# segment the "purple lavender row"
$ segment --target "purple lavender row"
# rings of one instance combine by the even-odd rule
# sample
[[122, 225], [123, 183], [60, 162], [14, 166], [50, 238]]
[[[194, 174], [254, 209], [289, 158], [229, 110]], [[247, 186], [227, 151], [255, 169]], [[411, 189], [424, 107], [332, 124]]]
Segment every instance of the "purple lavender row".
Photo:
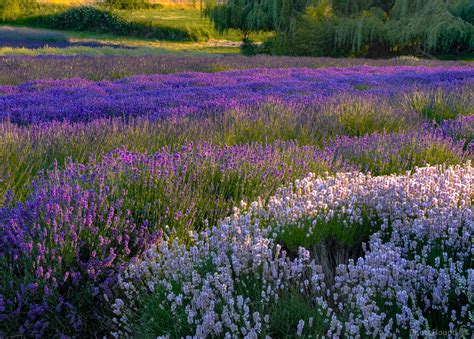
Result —
[[356, 67], [343, 69], [264, 69], [242, 70], [211, 74], [199, 73], [184, 73], [173, 75], [138, 76], [113, 82], [108, 81], [94, 82], [80, 79], [35, 81], [16, 86], [0, 86], [0, 119], [26, 125], [43, 122], [58, 121], [85, 122], [101, 118], [120, 117], [127, 119], [144, 116], [155, 119], [185, 116], [206, 116], [240, 108], [255, 107], [271, 101], [286, 105], [320, 105], [326, 102], [327, 98], [340, 94], [361, 97], [371, 96], [388, 98], [406, 92], [412, 92], [418, 89], [442, 88], [448, 92], [456, 92], [474, 83], [474, 69], [470, 67], [430, 68], [426, 67]]
[[417, 66], [440, 67], [467, 65], [467, 63], [450, 61], [438, 61], [413, 58], [400, 58], [388, 60], [361, 59], [351, 58], [318, 58], [257, 56], [250, 58], [236, 55], [218, 56], [179, 56], [175, 55], [135, 56], [131, 57], [123, 56], [61, 56], [44, 55], [35, 57], [29, 56], [0, 56], [0, 83], [5, 84], [18, 84], [37, 79], [57, 79], [80, 78], [95, 80], [116, 79], [141, 74], [164, 74], [193, 71], [206, 72], [215, 72], [236, 69], [271, 68], [315, 68], [348, 67], [368, 65], [373, 66]]

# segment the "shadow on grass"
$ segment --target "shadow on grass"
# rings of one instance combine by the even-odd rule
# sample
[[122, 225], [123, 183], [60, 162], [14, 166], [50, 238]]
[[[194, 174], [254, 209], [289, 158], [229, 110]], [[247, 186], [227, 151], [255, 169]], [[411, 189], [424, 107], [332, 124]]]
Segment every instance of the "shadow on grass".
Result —
[[47, 47], [53, 48], [86, 47], [95, 48], [106, 47], [126, 49], [134, 49], [136, 47], [119, 44], [104, 43], [95, 41], [71, 42], [67, 36], [62, 33], [39, 29], [34, 29], [22, 27], [11, 27], [7, 26], [1, 27], [0, 25], [0, 47], [20, 48], [35, 49], [39, 49]]

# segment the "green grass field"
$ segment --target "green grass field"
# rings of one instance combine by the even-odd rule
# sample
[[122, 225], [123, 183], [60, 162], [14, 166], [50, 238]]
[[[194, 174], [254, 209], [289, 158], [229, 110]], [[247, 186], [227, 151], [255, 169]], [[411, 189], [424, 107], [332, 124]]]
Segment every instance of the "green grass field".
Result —
[[[240, 41], [242, 37], [241, 33], [235, 29], [222, 33], [215, 30], [209, 18], [204, 17], [199, 9], [190, 7], [165, 6], [156, 8], [137, 10], [115, 10], [114, 12], [129, 22], [166, 29], [176, 29], [188, 32], [193, 36], [198, 37], [198, 41], [169, 41], [136, 36], [128, 36], [96, 32], [43, 29], [35, 24], [34, 17], [52, 15], [67, 10], [66, 6], [61, 7], [57, 5], [43, 5], [24, 13], [18, 20], [3, 22], [0, 31], [8, 31], [6, 41], [20, 41], [19, 37], [24, 35], [23, 27], [32, 28], [27, 32], [28, 40], [40, 41], [44, 36], [46, 41], [52, 35], [62, 35], [66, 42], [70, 42], [71, 46], [57, 46], [49, 43], [44, 46], [32, 48], [27, 46], [17, 46], [0, 42], [0, 55], [78, 55], [123, 55], [132, 56], [164, 54], [168, 53], [191, 54], [232, 54], [239, 53]], [[257, 42], [262, 42], [274, 33], [255, 33], [250, 37]], [[105, 45], [103, 46], [77, 46], [88, 43]], [[18, 31], [13, 30], [18, 27]]]
[[[157, 25], [182, 29], [183, 27], [190, 30], [199, 30], [208, 35], [210, 39], [234, 41], [240, 41], [242, 38], [242, 34], [237, 30], [230, 30], [222, 34], [216, 31], [208, 18], [204, 17], [198, 9], [180, 7], [164, 7], [157, 9], [151, 9], [128, 11], [119, 11], [120, 14], [127, 16], [130, 20], [139, 22], [142, 21], [150, 21]], [[269, 33], [253, 33], [250, 39], [257, 41], [262, 41], [272, 35]]]
[[[78, 44], [83, 43], [89, 43], [104, 44], [104, 46], [95, 47], [83, 46], [78, 46], [56, 47], [53, 45], [49, 45], [39, 48], [0, 46], [0, 56], [7, 55], [86, 55], [94, 56], [109, 55], [137, 56], [169, 54], [186, 55], [201, 55], [216, 54], [220, 55], [239, 54], [239, 44], [235, 42], [212, 40], [205, 42], [180, 42], [156, 41], [128, 38], [102, 34], [70, 32], [62, 32], [67, 38], [69, 42]], [[41, 34], [52, 31], [38, 30], [34, 30]]]

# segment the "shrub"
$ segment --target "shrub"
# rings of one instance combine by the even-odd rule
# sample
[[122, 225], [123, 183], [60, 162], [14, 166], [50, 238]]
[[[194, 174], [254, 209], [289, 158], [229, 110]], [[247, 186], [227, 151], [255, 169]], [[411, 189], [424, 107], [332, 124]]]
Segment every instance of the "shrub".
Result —
[[55, 29], [66, 30], [91, 31], [98, 32], [109, 33], [122, 31], [127, 22], [124, 19], [117, 15], [109, 11], [89, 6], [81, 6], [50, 16], [42, 17], [37, 19], [39, 24]]
[[200, 38], [200, 34], [192, 34], [188, 31], [179, 28], [165, 27], [154, 25], [152, 21], [134, 22], [129, 21], [120, 15], [107, 9], [90, 6], [79, 6], [57, 14], [35, 18], [30, 20], [33, 24], [53, 29], [83, 31], [130, 36], [153, 39], [159, 39], [175, 41], [195, 41]]
[[296, 53], [305, 55], [316, 56], [321, 56], [326, 54], [331, 55], [336, 55], [334, 37], [335, 35], [334, 24], [336, 20], [327, 1], [323, 1], [317, 6], [308, 8], [303, 18], [303, 22], [299, 27], [296, 33]]
[[405, 95], [404, 100], [405, 109], [414, 111], [425, 119], [439, 123], [448, 120], [456, 119], [459, 116], [470, 116], [474, 114], [474, 110], [471, 104], [472, 100], [474, 99], [472, 89], [469, 85], [465, 88], [460, 88], [454, 91], [439, 88], [421, 92], [417, 90], [409, 94]]
[[249, 56], [253, 56], [257, 54], [257, 47], [254, 42], [250, 39], [248, 38], [244, 38], [240, 47], [240, 50], [243, 55]]
[[[4, 231], [0, 246], [3, 255], [0, 259], [0, 275], [2, 279], [2, 293], [0, 297], [0, 318], [2, 322], [0, 333], [18, 333], [34, 337], [60, 337], [77, 334], [87, 337], [93, 337], [111, 325], [104, 320], [100, 301], [112, 297], [113, 277], [129, 259], [155, 241], [160, 236], [141, 225], [136, 225], [130, 217], [130, 213], [123, 209], [121, 203], [112, 199], [111, 191], [101, 178], [89, 178], [87, 184], [80, 186], [88, 175], [79, 168], [71, 167], [64, 174], [56, 170], [37, 182], [39, 189], [35, 190], [24, 205], [8, 202], [0, 211], [0, 229]], [[8, 218], [14, 223], [13, 214], [21, 220], [21, 227], [14, 229], [9, 226]], [[90, 324], [102, 321], [100, 329]], [[8, 276], [8, 284], [4, 279]]]

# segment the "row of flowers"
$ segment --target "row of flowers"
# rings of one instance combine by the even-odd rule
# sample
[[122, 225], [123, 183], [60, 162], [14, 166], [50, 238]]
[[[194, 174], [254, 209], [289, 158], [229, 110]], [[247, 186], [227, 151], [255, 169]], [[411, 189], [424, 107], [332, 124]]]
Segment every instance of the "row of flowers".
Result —
[[183, 72], [215, 72], [240, 69], [273, 68], [279, 69], [290, 68], [316, 68], [370, 66], [386, 67], [391, 66], [422, 66], [431, 67], [464, 66], [468, 63], [453, 61], [443, 61], [420, 59], [413, 57], [403, 57], [391, 59], [383, 59], [329, 58], [279, 57], [264, 55], [256, 56], [250, 59], [240, 55], [184, 56], [161, 54], [163, 55], [131, 56], [96, 56], [92, 57], [83, 55], [69, 56], [50, 55], [28, 56], [0, 56], [0, 83], [5, 84], [20, 84], [30, 80], [43, 79], [64, 79], [79, 78], [95, 80], [111, 80], [141, 74], [165, 74]]
[[[308, 69], [264, 69], [240, 70], [210, 74], [200, 73], [182, 73], [174, 75], [157, 75], [137, 76], [116, 81], [106, 81], [96, 82], [80, 79], [58, 80], [42, 80], [25, 83], [17, 86], [0, 86], [0, 120], [7, 119], [14, 123], [25, 125], [51, 121], [60, 121], [85, 122], [108, 117], [122, 117], [126, 119], [144, 116], [155, 119], [183, 116], [206, 116], [247, 107], [257, 107], [268, 102], [279, 102], [291, 108], [326, 105], [331, 97], [343, 94], [350, 97], [382, 98], [389, 100], [400, 93], [425, 91], [429, 93], [409, 99], [409, 103], [428, 105], [442, 105], [434, 109], [459, 111], [468, 110], [472, 101], [472, 81], [474, 73], [472, 67], [437, 67], [371, 67]], [[443, 97], [430, 94], [433, 89], [443, 88], [447, 102], [443, 102]]]

